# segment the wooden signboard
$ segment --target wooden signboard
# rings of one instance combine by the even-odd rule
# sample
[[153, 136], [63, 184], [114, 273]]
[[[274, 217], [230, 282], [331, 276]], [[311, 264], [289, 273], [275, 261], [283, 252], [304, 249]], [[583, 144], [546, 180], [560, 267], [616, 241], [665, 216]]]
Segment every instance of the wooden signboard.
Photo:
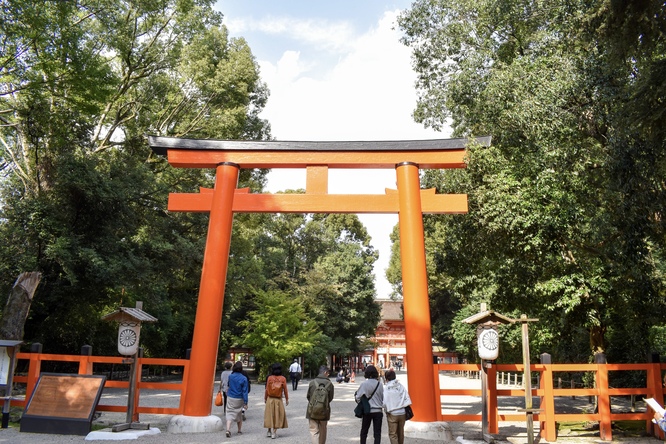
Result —
[[85, 435], [90, 432], [93, 416], [102, 393], [106, 376], [41, 373], [32, 395], [22, 416], [20, 431], [25, 432], [76, 435]]

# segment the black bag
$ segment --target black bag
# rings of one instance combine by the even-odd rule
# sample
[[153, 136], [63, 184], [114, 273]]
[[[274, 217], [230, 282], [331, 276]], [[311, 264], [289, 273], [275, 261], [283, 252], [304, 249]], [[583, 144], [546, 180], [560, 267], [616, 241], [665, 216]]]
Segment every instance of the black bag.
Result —
[[405, 408], [404, 406], [406, 420], [408, 420], [412, 419], [414, 415], [412, 410], [411, 406], [406, 406]]
[[368, 398], [364, 395], [362, 395], [354, 410], [355, 416], [358, 418], [362, 418], [364, 414], [369, 414], [371, 409]]
[[[369, 414], [371, 411], [371, 407], [369, 402], [369, 398], [367, 398], [364, 393], [361, 397], [354, 410], [354, 413], [357, 418], [362, 418], [364, 414]], [[374, 395], [381, 382], [377, 381], [377, 385], [370, 396], [371, 399]]]

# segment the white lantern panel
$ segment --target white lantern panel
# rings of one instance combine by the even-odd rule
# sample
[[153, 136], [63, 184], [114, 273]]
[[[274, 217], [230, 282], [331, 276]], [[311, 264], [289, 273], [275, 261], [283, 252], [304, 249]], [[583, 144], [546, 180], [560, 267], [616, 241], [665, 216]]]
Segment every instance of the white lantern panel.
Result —
[[136, 354], [138, 350], [140, 327], [140, 323], [121, 323], [118, 332], [118, 350], [121, 355], [132, 356]]
[[481, 359], [488, 360], [493, 360], [497, 359], [498, 355], [499, 347], [499, 336], [496, 330], [492, 329], [484, 329], [479, 333], [478, 338], [478, 352]]

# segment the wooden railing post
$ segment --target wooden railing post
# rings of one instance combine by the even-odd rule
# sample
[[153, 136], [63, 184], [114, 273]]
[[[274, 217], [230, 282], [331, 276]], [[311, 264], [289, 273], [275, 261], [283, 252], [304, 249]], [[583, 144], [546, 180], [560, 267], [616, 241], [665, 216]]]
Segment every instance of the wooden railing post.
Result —
[[442, 421], [442, 408], [441, 393], [439, 373], [439, 364], [434, 364], [433, 368], [434, 372], [433, 379], [435, 388], [435, 392], [436, 410], [435, 408], [437, 418], [435, 419], [438, 421]]
[[93, 364], [89, 359], [92, 354], [92, 346], [88, 345], [84, 345], [81, 349], [81, 358], [79, 362], [79, 367], [78, 374], [83, 375], [93, 375]]
[[[557, 440], [557, 432], [555, 418], [554, 395], [552, 361], [551, 355], [543, 352], [540, 356], [540, 361], [544, 366], [544, 370], [538, 384], [539, 388], [543, 390], [543, 395], [540, 399], [540, 407], [542, 411], [539, 416], [541, 435], [546, 441], [553, 442]], [[545, 416], [542, 419], [541, 415]]]
[[610, 414], [611, 414], [610, 403], [607, 363], [605, 354], [601, 353], [597, 353], [594, 357], [597, 368], [597, 391], [598, 395], [597, 402], [598, 407], [599, 427], [600, 439], [607, 441], [612, 441], [612, 432]]
[[40, 356], [42, 352], [43, 348], [42, 343], [33, 343], [30, 349], [31, 355], [30, 353], [29, 365], [26, 389], [26, 400], [29, 400], [32, 395], [38, 379], [41, 372], [41, 360]]
[[[664, 405], [664, 390], [661, 377], [661, 368], [660, 357], [658, 353], [650, 353], [648, 356], [648, 361], [649, 365], [647, 371], [647, 397], [653, 397], [660, 405]], [[650, 418], [646, 420], [646, 430], [650, 435], [659, 436], [662, 440], [664, 437], [664, 432], [652, 422], [652, 417], [654, 413], [649, 407], [647, 410], [650, 414]]]

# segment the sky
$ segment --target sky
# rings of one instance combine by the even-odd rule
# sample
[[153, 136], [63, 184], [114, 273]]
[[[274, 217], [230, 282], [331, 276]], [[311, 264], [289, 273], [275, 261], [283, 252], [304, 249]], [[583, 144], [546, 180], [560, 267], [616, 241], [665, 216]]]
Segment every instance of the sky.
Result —
[[[415, 74], [411, 67], [410, 49], [399, 42], [401, 34], [396, 23], [398, 12], [410, 7], [411, 0], [338, 0], [334, 1], [300, 0], [217, 0], [216, 9], [224, 14], [224, 21], [232, 37], [243, 37], [248, 43], [260, 67], [261, 77], [270, 90], [270, 96], [261, 117], [270, 121], [272, 136], [277, 140], [290, 141], [416, 140], [448, 138], [451, 134], [432, 131], [413, 121], [412, 113], [416, 105]], [[395, 170], [330, 170], [329, 175], [329, 194], [383, 194], [386, 187], [396, 189]], [[398, 219], [397, 215], [362, 215], [358, 216], [366, 227], [379, 254], [374, 271], [378, 297], [383, 298], [390, 296], [391, 287], [384, 277], [390, 256], [390, 234]], [[305, 170], [274, 169], [268, 176], [268, 193], [305, 187]]]

